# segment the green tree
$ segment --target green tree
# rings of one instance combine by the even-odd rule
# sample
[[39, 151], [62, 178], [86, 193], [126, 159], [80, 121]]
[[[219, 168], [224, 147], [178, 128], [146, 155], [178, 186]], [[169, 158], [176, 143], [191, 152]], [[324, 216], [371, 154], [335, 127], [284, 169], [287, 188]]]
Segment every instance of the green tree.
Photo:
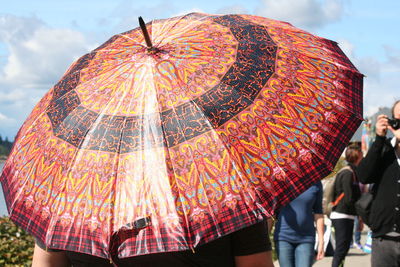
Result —
[[0, 145], [0, 155], [8, 155], [8, 150], [2, 145]]
[[33, 237], [17, 226], [6, 216], [0, 218], [0, 266], [10, 267], [13, 266], [31, 266], [34, 245], [34, 241]]
[[1, 156], [8, 156], [10, 152], [13, 145], [13, 142], [10, 142], [6, 136], [4, 140], [0, 135], [0, 159], [1, 158], [2, 158]]

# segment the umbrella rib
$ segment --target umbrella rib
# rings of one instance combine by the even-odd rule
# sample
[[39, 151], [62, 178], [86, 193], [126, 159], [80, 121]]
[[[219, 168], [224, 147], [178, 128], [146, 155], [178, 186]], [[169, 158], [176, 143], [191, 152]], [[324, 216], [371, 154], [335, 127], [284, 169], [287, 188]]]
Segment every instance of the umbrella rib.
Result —
[[[79, 161], [79, 158], [80, 150], [76, 150], [73, 158], [70, 162], [67, 173], [70, 173], [75, 163], [75, 162]], [[98, 113], [99, 114], [96, 119], [93, 125], [97, 125], [96, 121], [97, 122], [103, 116], [99, 115], [103, 113], [102, 112], [101, 109]], [[111, 99], [113, 98], [110, 98], [107, 104], [103, 106], [102, 110], [106, 110], [111, 104]], [[64, 193], [67, 197], [67, 189], [65, 185], [63, 188], [63, 190], [57, 195], [60, 195], [60, 193]], [[81, 146], [85, 141], [85, 139], [82, 139], [81, 143], [77, 146]], [[92, 129], [88, 129], [84, 136], [86, 136], [93, 128]], [[85, 208], [92, 208], [88, 205], [86, 205]], [[79, 124], [79, 121], [77, 121], [74, 126], [75, 128], [78, 122]], [[107, 130], [105, 133], [104, 131], [104, 136], [106, 136]], [[113, 227], [111, 226], [112, 222], [110, 222], [110, 227]], [[84, 145], [81, 147], [85, 147]], [[122, 97], [121, 100], [123, 99]], [[75, 198], [76, 199], [78, 196]]]
[[[119, 162], [119, 158], [121, 154], [120, 149], [121, 149], [122, 141], [123, 131], [121, 130], [118, 147], [116, 155], [115, 166], [115, 175], [112, 192], [114, 192], [114, 199], [110, 202], [114, 204], [114, 208], [112, 211], [112, 206], [110, 206], [110, 212], [112, 215], [113, 220], [110, 220], [109, 230], [111, 234], [110, 237], [109, 246], [109, 250], [113, 247], [114, 244], [112, 244], [113, 240], [112, 239], [115, 233], [116, 235], [118, 234], [114, 232], [115, 220], [118, 214], [115, 210], [116, 209], [116, 205], [115, 204], [117, 200], [117, 185], [118, 181], [119, 171], [118, 171], [120, 166]], [[121, 129], [125, 129], [126, 122], [126, 118], [124, 118], [124, 125]], [[110, 256], [113, 252], [114, 251], [110, 251]]]
[[[192, 104], [193, 102], [193, 106], [195, 106], [199, 111], [203, 112], [201, 108], [199, 107], [195, 101], [191, 101]], [[191, 155], [192, 161], [196, 166], [197, 167], [198, 165], [198, 164], [194, 158], [194, 156], [192, 152]], [[178, 127], [181, 129], [182, 136], [185, 138], [185, 142], [189, 141], [186, 139], [184, 134], [183, 133], [182, 127]], [[187, 90], [185, 86], [180, 87], [190, 95], [189, 91]], [[201, 183], [202, 184], [202, 188], [205, 188], [204, 184], [203, 186], [203, 180], [199, 179], [199, 183]], [[173, 111], [178, 119], [179, 116], [173, 107]], [[215, 214], [214, 213], [211, 208], [209, 209], [210, 215]], [[210, 203], [206, 194], [204, 195], [207, 199], [207, 202]], [[180, 121], [181, 120], [177, 120], [179, 126], [181, 126]], [[217, 221], [219, 220], [214, 219], [217, 217], [214, 215], [213, 216], [214, 220]], [[209, 124], [211, 129], [212, 128], [213, 128], [210, 122]], [[218, 228], [218, 224], [215, 224], [215, 227]], [[198, 168], [196, 168], [196, 172], [198, 172]], [[205, 120], [209, 123], [208, 119]], [[215, 132], [214, 128], [212, 131]], [[200, 178], [200, 175], [197, 176]], [[207, 117], [205, 116], [204, 116], [205, 118]], [[180, 189], [179, 192], [181, 192]], [[208, 206], [211, 207], [211, 205]], [[189, 223], [188, 226], [189, 228]], [[183, 195], [185, 195], [184, 193]], [[220, 232], [219, 230], [218, 232]], [[205, 190], [204, 191], [205, 193]], [[191, 241], [192, 243], [192, 240]]]
[[[68, 162], [67, 167], [68, 165], [66, 173], [70, 174], [73, 167], [77, 161], [80, 153], [78, 152], [81, 150], [75, 150], [75, 152], [72, 159]], [[57, 199], [58, 196], [63, 195], [65, 196], [65, 199], [67, 199], [69, 195], [67, 189], [68, 178], [66, 178], [64, 182], [64, 187], [63, 185], [62, 190], [60, 190], [55, 198]], [[56, 215], [57, 214], [59, 214], [62, 207], [62, 205], [60, 205], [60, 202], [58, 202]], [[50, 225], [55, 225], [55, 221], [57, 221], [52, 217], [53, 220], [51, 221]], [[76, 200], [79, 196], [76, 196], [73, 200], [72, 202]], [[71, 175], [71, 179], [75, 179], [72, 177], [72, 173]], [[75, 125], [79, 122], [77, 121]], [[57, 216], [56, 219], [58, 218]]]
[[[193, 241], [193, 240], [190, 230], [189, 232], [190, 226], [188, 218], [189, 218], [186, 209], [183, 204], [182, 206], [182, 209], [185, 215], [184, 217], [187, 228], [186, 232], [188, 236], [189, 240], [189, 248], [192, 249], [194, 248]], [[185, 195], [181, 190], [179, 184], [178, 186], [178, 183], [176, 187], [179, 193], [179, 196], [185, 196]], [[174, 164], [171, 164], [172, 168], [174, 171], [174, 179], [176, 179]], [[171, 155], [169, 151], [169, 147], [166, 147], [165, 151], [166, 150], [169, 156]], [[176, 114], [175, 110], [176, 109], [172, 108], [173, 112]], [[182, 201], [182, 197], [180, 197], [179, 202]], [[178, 124], [180, 124], [179, 121], [178, 119]], [[172, 163], [172, 158], [170, 158], [171, 160]], [[164, 133], [165, 133], [164, 129], [163, 132]], [[168, 164], [167, 161], [166, 164]], [[163, 128], [162, 124], [161, 125]]]
[[[189, 217], [186, 210], [183, 204], [182, 208], [185, 215], [186, 216], [184, 216], [187, 227], [187, 234], [189, 238], [190, 242], [189, 243], [189, 248], [194, 249], [193, 240], [191, 232], [189, 231], [190, 225], [188, 219]], [[185, 136], [183, 132], [182, 126], [179, 119], [177, 121], [177, 123], [179, 128], [182, 135], [185, 139], [184, 143], [188, 141]], [[177, 185], [177, 189], [179, 193], [180, 196], [185, 196], [185, 193], [181, 191], [180, 187], [181, 186]], [[178, 118], [179, 118], [175, 108], [173, 106], [171, 109], [174, 114], [175, 114], [177, 119]], [[167, 145], [165, 148], [172, 162], [172, 158], [170, 156], [169, 148]], [[172, 95], [167, 91], [165, 89], [164, 93], [168, 96]], [[194, 163], [195, 163], [193, 156], [193, 153], [191, 153], [191, 156]], [[171, 164], [174, 171], [175, 174], [176, 172], [173, 164]], [[160, 94], [156, 94], [158, 102], [159, 103], [161, 103], [157, 96]], [[161, 111], [159, 107], [159, 113], [157, 114], [161, 114]], [[165, 133], [164, 128], [161, 132]], [[174, 175], [174, 179], [176, 179], [176, 175]], [[181, 198], [178, 200], [180, 201], [183, 199]], [[163, 124], [161, 124], [161, 127], [163, 127]], [[196, 167], [196, 171], [198, 172], [197, 169]], [[184, 85], [183, 88], [185, 88]], [[168, 164], [167, 161], [166, 164]], [[165, 134], [164, 137], [165, 139]]]

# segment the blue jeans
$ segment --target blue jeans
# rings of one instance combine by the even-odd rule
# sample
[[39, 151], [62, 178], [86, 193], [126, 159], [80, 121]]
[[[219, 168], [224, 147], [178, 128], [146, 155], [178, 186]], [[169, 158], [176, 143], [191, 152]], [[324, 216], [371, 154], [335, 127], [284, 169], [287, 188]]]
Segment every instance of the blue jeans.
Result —
[[276, 250], [278, 257], [280, 267], [310, 267], [314, 262], [315, 253], [314, 250], [314, 243], [293, 243], [285, 241], [276, 241]]
[[359, 226], [359, 221], [358, 216], [356, 216], [354, 222], [354, 230], [353, 228], [354, 236], [353, 243], [357, 244], [361, 244], [361, 231], [358, 230]]

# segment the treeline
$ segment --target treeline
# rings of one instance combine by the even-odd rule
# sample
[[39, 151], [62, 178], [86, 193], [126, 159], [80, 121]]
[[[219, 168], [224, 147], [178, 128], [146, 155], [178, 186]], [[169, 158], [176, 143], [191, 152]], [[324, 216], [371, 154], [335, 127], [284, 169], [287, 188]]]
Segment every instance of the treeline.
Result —
[[1, 135], [0, 137], [0, 156], [8, 156], [11, 150], [13, 143], [14, 142], [10, 142], [6, 136], [4, 140]]
[[0, 266], [8, 267], [27, 266], [32, 266], [32, 258], [34, 245], [34, 241], [33, 237], [19, 227], [14, 224], [8, 217], [4, 216], [0, 218]]

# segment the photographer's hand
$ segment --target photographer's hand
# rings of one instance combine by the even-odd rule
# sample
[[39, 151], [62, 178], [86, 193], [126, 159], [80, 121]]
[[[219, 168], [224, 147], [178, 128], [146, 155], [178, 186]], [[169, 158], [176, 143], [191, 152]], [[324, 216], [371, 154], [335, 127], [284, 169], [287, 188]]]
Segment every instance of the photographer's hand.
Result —
[[376, 135], [381, 136], [386, 136], [388, 127], [388, 119], [386, 115], [385, 115], [382, 114], [377, 117], [377, 121], [375, 126], [376, 130]]

